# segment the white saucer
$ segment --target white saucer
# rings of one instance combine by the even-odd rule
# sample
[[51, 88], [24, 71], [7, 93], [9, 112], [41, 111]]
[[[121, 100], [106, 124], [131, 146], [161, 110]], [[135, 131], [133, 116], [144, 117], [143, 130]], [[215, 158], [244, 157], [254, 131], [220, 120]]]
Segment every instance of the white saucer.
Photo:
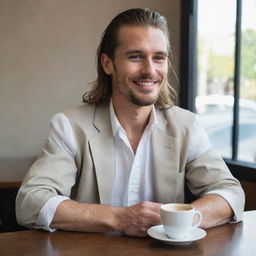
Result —
[[161, 241], [168, 244], [175, 245], [184, 245], [192, 243], [194, 241], [201, 239], [206, 236], [206, 231], [200, 228], [194, 228], [190, 231], [185, 239], [179, 240], [169, 238], [165, 233], [162, 225], [157, 225], [159, 226], [154, 226], [148, 229], [147, 232], [149, 236], [153, 238]]

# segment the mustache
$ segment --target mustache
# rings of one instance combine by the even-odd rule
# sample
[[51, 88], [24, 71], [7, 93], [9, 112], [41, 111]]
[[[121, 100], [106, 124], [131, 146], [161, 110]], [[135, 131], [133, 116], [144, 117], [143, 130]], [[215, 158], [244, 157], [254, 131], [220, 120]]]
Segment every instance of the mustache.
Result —
[[156, 77], [151, 75], [144, 74], [142, 75], [141, 75], [137, 77], [136, 77], [132, 80], [153, 80], [155, 81], [162, 80], [158, 78], [160, 77]]

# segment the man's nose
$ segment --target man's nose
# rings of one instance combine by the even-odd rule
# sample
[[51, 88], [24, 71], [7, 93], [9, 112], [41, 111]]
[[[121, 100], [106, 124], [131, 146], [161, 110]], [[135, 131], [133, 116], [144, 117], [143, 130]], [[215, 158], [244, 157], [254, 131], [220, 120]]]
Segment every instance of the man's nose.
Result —
[[146, 75], [150, 75], [155, 73], [155, 66], [152, 60], [145, 60], [142, 65], [143, 65], [142, 68], [142, 73]]

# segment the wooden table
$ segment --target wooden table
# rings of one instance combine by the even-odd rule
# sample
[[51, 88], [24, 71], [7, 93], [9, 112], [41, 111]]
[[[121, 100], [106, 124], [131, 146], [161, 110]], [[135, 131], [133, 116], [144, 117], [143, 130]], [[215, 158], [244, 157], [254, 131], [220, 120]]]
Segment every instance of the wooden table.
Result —
[[151, 238], [134, 238], [111, 233], [104, 234], [68, 232], [59, 231], [52, 233], [39, 230], [22, 231], [18, 232], [4, 233], [0, 234], [0, 256], [6, 256], [12, 255], [27, 256], [44, 256], [48, 255], [53, 256], [77, 255], [81, 256], [86, 255], [94, 256], [103, 255], [120, 256], [125, 255], [133, 256], [137, 255], [156, 256], [162, 255], [189, 256], [198, 255], [211, 256], [216, 255], [220, 256], [229, 255], [245, 256], [256, 255], [256, 211], [244, 212], [244, 221], [236, 224], [228, 224], [206, 230], [208, 235], [204, 238], [189, 245], [183, 246], [173, 246], [164, 244]]

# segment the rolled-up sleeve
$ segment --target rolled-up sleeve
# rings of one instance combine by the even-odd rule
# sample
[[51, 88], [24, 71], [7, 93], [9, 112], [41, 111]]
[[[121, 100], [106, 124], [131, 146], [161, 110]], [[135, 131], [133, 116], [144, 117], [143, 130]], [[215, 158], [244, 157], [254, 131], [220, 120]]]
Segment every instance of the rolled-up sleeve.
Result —
[[190, 190], [193, 194], [197, 196], [201, 196], [205, 194], [218, 194], [227, 201], [232, 209], [234, 214], [233, 221], [241, 221], [244, 208], [245, 201], [245, 197], [244, 192], [238, 180], [235, 178], [233, 176], [222, 158], [211, 149], [206, 152], [200, 156], [189, 163], [186, 167], [186, 178], [188, 186]]
[[25, 177], [17, 195], [16, 202], [16, 214], [18, 223], [31, 228], [42, 228], [51, 231], [49, 227], [57, 207], [60, 202], [69, 198], [71, 193], [71, 190], [75, 183], [76, 179], [77, 167], [75, 161], [75, 142], [69, 120], [64, 114], [57, 114], [51, 121], [49, 134], [42, 152], [30, 169]]
[[40, 211], [35, 224], [34, 228], [37, 229], [43, 229], [47, 231], [53, 232], [57, 229], [50, 227], [50, 225], [52, 221], [56, 210], [58, 206], [61, 202], [65, 200], [69, 200], [71, 198], [64, 196], [59, 196], [61, 195], [50, 198], [42, 208]]

